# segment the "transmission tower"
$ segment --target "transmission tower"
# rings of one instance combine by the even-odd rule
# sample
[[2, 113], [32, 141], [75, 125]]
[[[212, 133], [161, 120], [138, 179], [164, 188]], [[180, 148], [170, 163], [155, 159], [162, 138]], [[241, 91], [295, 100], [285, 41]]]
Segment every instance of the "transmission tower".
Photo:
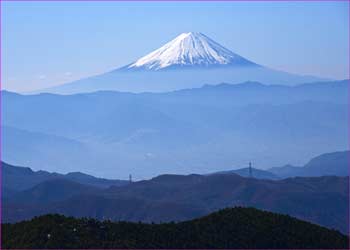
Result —
[[252, 178], [253, 177], [252, 168], [252, 164], [253, 163], [249, 162], [249, 178]]

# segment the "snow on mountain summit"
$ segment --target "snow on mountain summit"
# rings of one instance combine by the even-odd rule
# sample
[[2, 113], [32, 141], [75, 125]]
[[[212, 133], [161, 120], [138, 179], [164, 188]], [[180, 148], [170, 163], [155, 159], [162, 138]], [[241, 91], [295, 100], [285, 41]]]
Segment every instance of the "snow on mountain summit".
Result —
[[158, 49], [150, 53], [131, 64], [123, 68], [126, 69], [135, 69], [158, 70], [172, 67], [195, 66], [202, 66], [207, 67], [225, 65], [256, 65], [256, 64], [236, 54], [217, 43], [202, 33], [194, 32], [190, 32], [188, 33], [183, 33], [178, 36]]

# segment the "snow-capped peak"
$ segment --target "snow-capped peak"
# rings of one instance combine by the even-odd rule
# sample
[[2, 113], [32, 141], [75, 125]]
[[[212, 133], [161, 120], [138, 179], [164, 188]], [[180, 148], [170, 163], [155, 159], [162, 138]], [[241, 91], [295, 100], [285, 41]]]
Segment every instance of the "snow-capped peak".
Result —
[[159, 70], [176, 66], [202, 66], [207, 67], [225, 65], [255, 65], [255, 64], [225, 48], [202, 33], [194, 32], [190, 32], [188, 33], [183, 33], [178, 36], [158, 49], [139, 59], [135, 62], [125, 67], [127, 69], [138, 69]]

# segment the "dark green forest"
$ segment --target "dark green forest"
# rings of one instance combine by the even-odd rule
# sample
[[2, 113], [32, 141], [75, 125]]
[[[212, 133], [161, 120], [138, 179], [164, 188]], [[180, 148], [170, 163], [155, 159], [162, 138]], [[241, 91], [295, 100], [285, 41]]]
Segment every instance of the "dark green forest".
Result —
[[267, 249], [306, 248], [339, 248], [348, 249], [349, 238], [337, 231], [328, 229], [284, 215], [259, 210], [252, 208], [235, 207], [222, 210], [201, 218], [177, 223], [148, 224], [144, 223], [100, 221], [87, 218], [78, 219], [55, 214], [36, 217], [29, 221], [25, 221], [13, 224], [2, 224], [2, 248], [37, 248], [125, 248], [178, 248], [263, 248]]

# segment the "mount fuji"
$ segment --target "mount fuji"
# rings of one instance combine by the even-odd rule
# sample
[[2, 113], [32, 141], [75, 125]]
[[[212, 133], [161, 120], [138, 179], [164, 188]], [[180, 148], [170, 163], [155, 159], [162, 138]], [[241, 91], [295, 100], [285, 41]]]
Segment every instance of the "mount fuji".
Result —
[[198, 32], [183, 33], [161, 47], [129, 64], [115, 70], [102, 74], [90, 77], [36, 92], [47, 92], [63, 94], [70, 94], [103, 90], [110, 90], [132, 92], [163, 92], [189, 88], [196, 88], [208, 84], [219, 84], [224, 82], [233, 84], [248, 81], [257, 81], [269, 84], [276, 84], [295, 85], [301, 83], [326, 80], [311, 76], [301, 76], [271, 69], [258, 64], [239, 55], [224, 47], [207, 36]]
[[130, 69], [161, 70], [173, 68], [192, 67], [205, 67], [205, 68], [225, 66], [256, 66], [258, 65], [225, 48], [208, 37], [201, 33], [193, 32], [183, 33], [160, 48], [139, 59], [135, 62], [123, 68], [130, 70]]

